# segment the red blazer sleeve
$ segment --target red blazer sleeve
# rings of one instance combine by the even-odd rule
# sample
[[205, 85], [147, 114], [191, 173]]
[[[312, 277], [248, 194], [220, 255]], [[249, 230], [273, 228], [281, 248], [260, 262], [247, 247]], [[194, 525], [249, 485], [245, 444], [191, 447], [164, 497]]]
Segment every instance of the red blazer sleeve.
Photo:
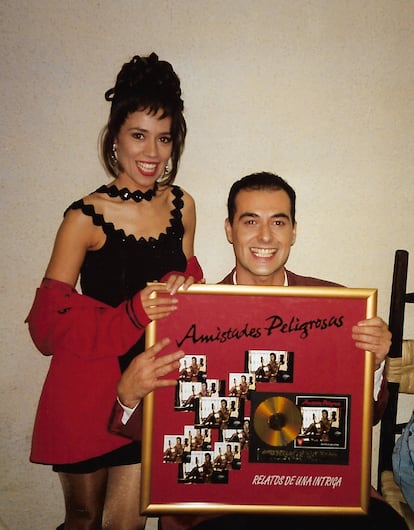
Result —
[[142, 415], [143, 407], [142, 402], [138, 405], [125, 425], [122, 422], [122, 418], [124, 412], [117, 399], [113, 407], [110, 417], [108, 427], [109, 432], [135, 440], [140, 441], [142, 437]]
[[186, 270], [184, 272], [176, 271], [171, 271], [164, 275], [161, 279], [162, 282], [166, 282], [169, 277], [174, 274], [181, 275], [186, 277], [193, 276], [195, 282], [201, 281], [204, 277], [202, 269], [196, 257], [192, 255], [192, 257], [188, 259], [187, 264]]
[[34, 343], [42, 354], [51, 355], [57, 352], [62, 353], [66, 351], [81, 357], [94, 358], [110, 357], [122, 355], [132, 347], [142, 335], [146, 326], [150, 321], [142, 306], [139, 293], [129, 300], [114, 308], [87, 296], [80, 294], [68, 284], [54, 280], [44, 279], [41, 285], [37, 290], [34, 302], [26, 321], [29, 326], [29, 330]]
[[389, 396], [388, 385], [387, 379], [384, 371], [380, 390], [377, 399], [374, 403], [373, 424], [376, 425], [381, 419], [383, 414], [386, 407]]

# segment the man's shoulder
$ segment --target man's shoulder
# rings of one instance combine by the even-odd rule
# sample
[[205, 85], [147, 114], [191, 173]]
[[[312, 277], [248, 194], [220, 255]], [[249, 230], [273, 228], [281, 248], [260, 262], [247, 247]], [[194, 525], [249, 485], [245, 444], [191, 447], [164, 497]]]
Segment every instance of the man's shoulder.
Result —
[[[341, 285], [333, 282], [317, 278], [299, 275], [287, 270], [286, 271], [289, 286], [314, 286], [337, 287], [342, 287]], [[234, 269], [218, 283], [222, 284], [229, 285], [234, 285], [233, 277], [234, 279]]]
[[225, 276], [219, 283], [220, 284], [233, 285], [234, 283], [233, 279], [234, 275], [234, 268], [230, 273]]
[[341, 285], [330, 281], [312, 277], [299, 275], [287, 270], [286, 271], [289, 286], [314, 286], [337, 287], [342, 287]]

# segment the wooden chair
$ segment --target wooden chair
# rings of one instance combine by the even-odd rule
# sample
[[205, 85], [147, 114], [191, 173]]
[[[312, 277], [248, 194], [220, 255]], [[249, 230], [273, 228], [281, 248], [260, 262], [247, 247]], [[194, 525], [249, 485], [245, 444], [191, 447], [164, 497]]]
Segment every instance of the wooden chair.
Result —
[[392, 454], [396, 438], [402, 431], [405, 424], [399, 423], [397, 417], [399, 398], [400, 394], [414, 394], [414, 340], [403, 340], [403, 334], [405, 307], [406, 303], [414, 303], [414, 293], [407, 293], [408, 255], [407, 250], [396, 250], [395, 255], [389, 318], [389, 328], [392, 333], [392, 344], [386, 360], [386, 372], [388, 380], [389, 398], [388, 404], [381, 422], [379, 440], [378, 477], [378, 490], [392, 507], [404, 517], [410, 530], [414, 530], [414, 513], [407, 504], [398, 485], [394, 482], [392, 467]]

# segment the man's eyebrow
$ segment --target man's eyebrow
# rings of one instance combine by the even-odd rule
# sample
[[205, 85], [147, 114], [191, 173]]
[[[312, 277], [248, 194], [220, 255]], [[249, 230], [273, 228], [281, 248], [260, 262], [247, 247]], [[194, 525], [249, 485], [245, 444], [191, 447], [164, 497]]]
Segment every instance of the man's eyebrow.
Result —
[[290, 220], [290, 215], [289, 215], [285, 213], [276, 213], [271, 217], [274, 218], [285, 218], [289, 220]]
[[[251, 217], [255, 218], [259, 217], [259, 214], [252, 212], [245, 212], [240, 215], [239, 219], [242, 219], [247, 217]], [[275, 213], [270, 217], [275, 218], [284, 218], [290, 220], [290, 216], [288, 214], [284, 213]]]
[[253, 212], [245, 212], [241, 214], [239, 218], [242, 219], [246, 217], [259, 217], [259, 215]]

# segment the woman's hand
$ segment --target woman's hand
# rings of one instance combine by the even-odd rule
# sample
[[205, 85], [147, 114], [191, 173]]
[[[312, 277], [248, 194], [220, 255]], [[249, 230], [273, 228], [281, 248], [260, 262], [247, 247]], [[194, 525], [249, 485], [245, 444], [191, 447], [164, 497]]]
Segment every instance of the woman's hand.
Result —
[[[194, 277], [192, 276], [186, 277], [180, 274], [171, 274], [166, 281], [165, 284], [159, 284], [155, 283], [145, 288], [140, 292], [141, 302], [144, 309], [147, 315], [150, 320], [158, 320], [169, 316], [177, 307], [178, 300], [173, 297], [179, 288], [188, 289], [194, 282]], [[169, 296], [154, 297], [152, 293], [159, 292]], [[199, 283], [205, 283], [203, 281]]]
[[168, 278], [166, 282], [166, 287], [172, 296], [178, 291], [181, 286], [186, 291], [194, 282], [194, 277], [192, 276], [185, 277], [184, 275], [176, 274], [171, 274]]
[[[150, 320], [158, 320], [168, 316], [177, 309], [178, 300], [171, 296], [173, 294], [164, 284], [154, 284], [144, 288], [140, 293], [140, 295], [142, 306]], [[158, 292], [165, 295], [163, 296], [154, 297], [154, 293]]]
[[176, 379], [163, 379], [164, 376], [179, 368], [179, 361], [184, 355], [184, 351], [177, 351], [173, 353], [161, 356], [157, 356], [171, 341], [167, 338], [155, 343], [152, 347], [135, 357], [122, 375], [117, 387], [118, 397], [122, 404], [130, 408], [134, 408], [147, 394], [160, 387], [175, 386], [177, 383], [178, 373]]

